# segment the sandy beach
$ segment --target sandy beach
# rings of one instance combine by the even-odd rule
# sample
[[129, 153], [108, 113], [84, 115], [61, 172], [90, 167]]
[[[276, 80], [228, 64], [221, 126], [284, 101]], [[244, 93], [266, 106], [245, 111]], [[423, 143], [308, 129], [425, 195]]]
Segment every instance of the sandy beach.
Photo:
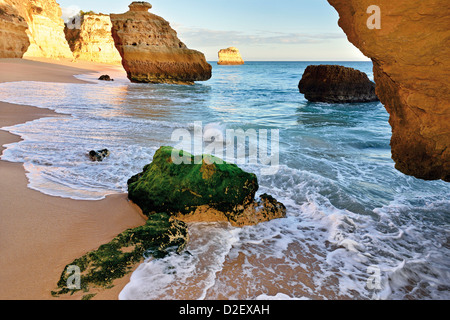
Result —
[[[100, 201], [81, 201], [49, 196], [28, 188], [25, 172], [22, 163], [13, 163], [1, 160], [0, 165], [0, 250], [2, 257], [0, 261], [0, 300], [44, 300], [55, 299], [51, 294], [52, 290], [56, 289], [56, 285], [65, 266], [77, 258], [107, 242], [123, 231], [143, 224], [145, 220], [138, 207], [129, 202], [126, 194], [111, 195]], [[116, 73], [123, 72], [119, 66], [85, 62], [56, 61], [43, 59], [0, 59], [0, 82], [33, 81], [80, 83], [84, 82], [73, 77], [74, 75], [95, 72]], [[48, 116], [58, 116], [53, 111], [28, 106], [16, 105], [0, 102], [0, 128], [17, 124]], [[97, 293], [94, 299], [116, 299], [129, 278], [125, 277], [116, 282], [115, 288]], [[4, 145], [20, 141], [19, 137], [4, 131], [0, 131], [0, 152], [4, 150]], [[80, 299], [80, 295], [61, 297], [61, 299]]]

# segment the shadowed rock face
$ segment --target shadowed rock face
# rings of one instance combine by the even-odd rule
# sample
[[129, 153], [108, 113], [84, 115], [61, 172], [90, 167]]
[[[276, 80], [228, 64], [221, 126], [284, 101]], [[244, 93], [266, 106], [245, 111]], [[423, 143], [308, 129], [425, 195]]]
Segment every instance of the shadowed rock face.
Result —
[[375, 2], [368, 0], [327, 0], [340, 14], [339, 25], [347, 35], [349, 40], [373, 61], [377, 95], [385, 106], [390, 115], [390, 123], [392, 127], [392, 137], [391, 141], [392, 157], [396, 164], [396, 168], [406, 174], [427, 180], [442, 179], [450, 182], [450, 82], [450, 35], [449, 20], [450, 4], [448, 0], [429, 0], [425, 1], [411, 0], [378, 0], [375, 4], [381, 9], [381, 29], [369, 29], [366, 22], [370, 16], [366, 9]]
[[375, 93], [375, 84], [369, 80], [366, 74], [354, 69], [336, 65], [312, 65], [307, 67], [299, 84], [299, 91], [304, 94], [306, 99], [312, 102], [345, 103], [360, 102], [379, 101]]
[[30, 44], [26, 31], [28, 26], [24, 18], [20, 16], [18, 11], [12, 6], [6, 3], [2, 0], [0, 0], [0, 58], [22, 58], [27, 49]]
[[178, 39], [176, 31], [171, 28], [169, 22], [158, 16], [148, 12], [151, 6], [148, 2], [132, 2], [129, 12], [122, 14], [111, 14], [112, 28], [112, 33], [116, 47], [121, 55], [123, 67], [127, 71], [128, 77], [132, 82], [184, 84], [192, 84], [196, 81], [204, 81], [210, 79], [212, 67], [206, 61], [205, 56], [201, 52], [188, 49], [185, 44]]

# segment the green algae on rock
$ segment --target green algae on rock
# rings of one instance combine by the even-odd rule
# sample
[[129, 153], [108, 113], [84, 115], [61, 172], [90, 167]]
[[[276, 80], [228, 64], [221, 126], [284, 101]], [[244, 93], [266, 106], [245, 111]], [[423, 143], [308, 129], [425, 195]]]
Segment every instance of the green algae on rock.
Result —
[[[177, 220], [164, 213], [159, 213], [150, 216], [145, 225], [135, 228], [127, 230], [119, 235], [110, 242], [101, 246], [96, 250], [88, 253], [66, 266], [57, 285], [58, 287], [57, 291], [52, 291], [52, 295], [57, 296], [61, 294], [73, 293], [81, 290], [86, 293], [91, 297], [93, 296], [92, 289], [106, 289], [114, 286], [113, 281], [122, 277], [129, 273], [136, 264], [141, 262], [147, 257], [159, 258], [164, 256], [171, 251], [181, 252], [185, 247], [188, 241], [188, 231], [185, 223]], [[72, 288], [70, 278], [73, 273], [68, 272], [75, 266], [80, 270], [79, 288]]]
[[[201, 163], [197, 157], [181, 150], [177, 150], [170, 147], [162, 147], [155, 153], [152, 163], [144, 167], [143, 172], [130, 178], [128, 182], [129, 199], [135, 203], [142, 209], [144, 214], [150, 216], [155, 212], [166, 212], [183, 221], [227, 221], [236, 226], [255, 224], [277, 218], [285, 217], [286, 208], [270, 196], [270, 202], [267, 195], [262, 196], [261, 201], [255, 201], [255, 195], [259, 187], [256, 175], [252, 173], [247, 173], [234, 164], [228, 163], [209, 155], [203, 155]], [[188, 160], [180, 164], [174, 163], [174, 154]]]

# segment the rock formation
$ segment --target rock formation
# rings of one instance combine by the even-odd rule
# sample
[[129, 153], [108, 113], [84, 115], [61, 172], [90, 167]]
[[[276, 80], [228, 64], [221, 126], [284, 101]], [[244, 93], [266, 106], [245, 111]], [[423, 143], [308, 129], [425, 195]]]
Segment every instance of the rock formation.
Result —
[[111, 32], [112, 24], [109, 15], [97, 14], [88, 14], [81, 17], [80, 29], [71, 29], [66, 27], [65, 30], [66, 38], [73, 53], [75, 59], [106, 63], [117, 64], [121, 62], [121, 57], [115, 46]]
[[102, 150], [97, 150], [99, 151], [92, 150], [88, 153], [89, 157], [92, 161], [95, 161], [100, 162], [104, 160], [104, 158], [108, 157], [110, 155], [110, 151], [108, 149], [104, 149]]
[[101, 75], [98, 79], [98, 80], [105, 81], [114, 81], [114, 79], [113, 79], [108, 75]]
[[117, 48], [122, 58], [122, 64], [127, 73], [129, 79], [133, 82], [191, 84], [195, 81], [204, 81], [210, 79], [212, 67], [206, 61], [204, 55], [200, 52], [188, 49], [185, 44], [178, 39], [176, 31], [171, 28], [169, 22], [158, 16], [148, 12], [152, 6], [146, 2], [133, 2], [129, 7], [129, 12], [122, 14], [111, 14], [112, 28], [112, 34]]
[[218, 54], [219, 59], [218, 64], [219, 65], [240, 65], [244, 64], [244, 62], [238, 49], [234, 47], [230, 47], [226, 49], [221, 49]]
[[312, 102], [345, 103], [379, 101], [375, 93], [375, 84], [368, 78], [366, 74], [358, 70], [351, 68], [335, 65], [309, 65], [306, 69], [299, 83], [299, 92], [304, 94], [306, 99]]
[[18, 10], [3, 0], [0, 0], [0, 58], [22, 58], [27, 49], [30, 44], [26, 31], [28, 26], [23, 17], [19, 15]]
[[438, 179], [450, 181], [450, 65], [450, 30], [449, 26], [450, 4], [448, 0], [428, 0], [424, 1], [412, 0], [379, 0], [375, 2], [380, 9], [380, 29], [369, 28], [367, 22], [371, 15], [369, 7], [375, 3], [369, 0], [327, 0], [340, 14], [339, 24], [346, 34], [350, 42], [360, 49], [362, 53], [371, 58], [374, 66], [374, 76], [377, 94], [389, 113], [392, 130], [391, 146], [393, 159], [396, 163], [396, 168], [406, 174], [427, 180]]
[[[189, 237], [186, 224], [172, 218], [169, 215], [162, 213], [152, 215], [147, 221], [145, 225], [135, 228], [127, 230], [117, 236], [110, 242], [101, 246], [96, 250], [88, 253], [81, 257], [75, 260], [65, 267], [57, 284], [57, 289], [51, 292], [53, 296], [58, 296], [64, 294], [73, 294], [78, 291], [82, 291], [83, 295], [82, 299], [90, 299], [98, 292], [104, 289], [110, 288], [114, 286], [114, 280], [118, 279], [131, 272], [135, 265], [143, 261], [145, 257], [150, 257], [159, 258], [163, 257], [173, 250], [179, 253], [184, 249], [187, 244]], [[72, 288], [68, 286], [71, 282], [69, 278], [73, 273], [67, 268], [73, 268], [74, 266], [78, 267], [80, 271], [80, 286]]]
[[65, 38], [64, 29], [64, 23], [61, 17], [62, 14], [61, 9], [55, 0], [1, 0], [5, 3], [16, 9], [18, 14], [24, 19], [28, 27], [27, 32], [30, 44], [24, 55], [26, 57], [67, 58], [74, 58]]
[[[255, 175], [242, 170], [234, 164], [230, 164], [208, 155], [210, 161], [205, 161], [205, 155], [201, 163], [194, 164], [195, 157], [187, 153], [168, 147], [161, 147], [154, 155], [153, 162], [145, 167], [143, 172], [131, 178], [128, 182], [129, 199], [138, 205], [146, 215], [151, 215], [156, 212], [167, 212], [179, 220], [187, 222], [200, 221], [226, 221], [235, 226], [253, 225], [268, 220], [284, 217], [286, 213], [286, 207], [267, 194], [261, 196], [259, 201], [255, 201], [255, 194], [258, 189], [258, 183]], [[175, 153], [188, 160], [188, 163], [174, 164], [172, 156]]]

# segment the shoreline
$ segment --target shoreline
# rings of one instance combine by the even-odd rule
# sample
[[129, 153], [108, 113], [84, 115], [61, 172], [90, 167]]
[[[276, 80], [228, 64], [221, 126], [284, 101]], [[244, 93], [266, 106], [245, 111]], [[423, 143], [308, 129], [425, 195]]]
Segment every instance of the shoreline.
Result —
[[[0, 160], [0, 173], [3, 177], [0, 181], [0, 250], [2, 254], [0, 261], [0, 300], [35, 300], [80, 299], [82, 295], [64, 296], [55, 299], [50, 292], [55, 289], [62, 272], [68, 263], [110, 241], [121, 232], [144, 224], [145, 219], [139, 208], [128, 200], [127, 193], [110, 195], [104, 199], [95, 201], [70, 199], [50, 196], [29, 188], [23, 163], [16, 163]], [[98, 72], [124, 72], [114, 65], [86, 62], [72, 62], [65, 60], [36, 59], [0, 59], [0, 82], [32, 81], [74, 83], [88, 83], [74, 78], [74, 75]], [[0, 128], [14, 125], [59, 114], [48, 109], [0, 102]], [[116, 280], [114, 288], [98, 292], [94, 299], [105, 300], [117, 300], [121, 290], [127, 284], [132, 273], [129, 273], [126, 277]], [[22, 138], [7, 131], [0, 130], [0, 153], [3, 153], [4, 145], [19, 142]]]

